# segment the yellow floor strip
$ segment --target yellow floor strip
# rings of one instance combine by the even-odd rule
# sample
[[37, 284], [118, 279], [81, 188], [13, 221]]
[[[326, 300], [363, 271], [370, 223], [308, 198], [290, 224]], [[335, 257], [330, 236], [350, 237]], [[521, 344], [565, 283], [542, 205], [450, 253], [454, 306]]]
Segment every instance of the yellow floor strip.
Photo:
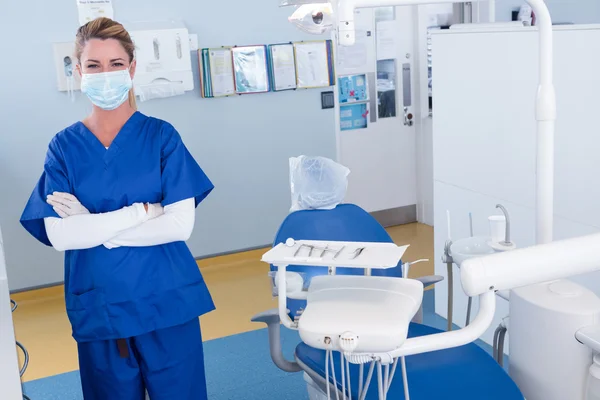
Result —
[[[251, 251], [197, 261], [217, 307], [216, 311], [202, 317], [201, 321], [204, 340], [209, 340], [263, 328], [263, 325], [250, 322], [250, 318], [257, 313], [276, 307], [276, 301], [272, 297], [268, 274], [269, 266], [259, 261], [265, 250]], [[76, 344], [71, 336], [71, 328], [66, 315], [62, 286], [53, 287], [15, 294], [13, 298], [20, 305], [14, 314], [15, 329], [18, 340], [23, 343], [30, 353], [30, 362], [23, 381], [28, 381], [71, 371], [78, 369]], [[388, 229], [396, 244], [411, 244], [403, 260], [410, 261], [422, 258], [429, 258], [430, 262], [415, 265], [409, 276], [415, 277], [433, 274], [434, 269], [433, 256], [433, 228], [418, 223]]]

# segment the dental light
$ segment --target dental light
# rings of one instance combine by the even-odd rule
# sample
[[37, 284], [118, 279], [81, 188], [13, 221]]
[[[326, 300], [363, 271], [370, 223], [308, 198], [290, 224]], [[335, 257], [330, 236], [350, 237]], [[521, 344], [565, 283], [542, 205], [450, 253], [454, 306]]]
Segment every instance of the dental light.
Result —
[[296, 25], [300, 29], [311, 34], [322, 34], [331, 30], [334, 24], [331, 6], [328, 4], [311, 4], [300, 6], [296, 11], [289, 19], [289, 21]]
[[[331, 31], [335, 24], [332, 6], [329, 2], [311, 2], [309, 3], [302, 0], [298, 2], [294, 2], [298, 7], [288, 19], [288, 21], [295, 25], [299, 29], [310, 34], [319, 35]], [[287, 2], [282, 3], [282, 6], [293, 5]]]

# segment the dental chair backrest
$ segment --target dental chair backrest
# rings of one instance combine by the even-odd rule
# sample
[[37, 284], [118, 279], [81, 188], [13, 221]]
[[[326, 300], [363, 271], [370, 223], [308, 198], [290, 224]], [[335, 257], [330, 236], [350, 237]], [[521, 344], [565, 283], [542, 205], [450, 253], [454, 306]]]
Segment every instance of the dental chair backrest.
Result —
[[[331, 210], [303, 210], [294, 212], [288, 215], [281, 225], [275, 238], [274, 245], [284, 242], [289, 238], [296, 240], [318, 240], [372, 242], [392, 243], [393, 241], [383, 226], [376, 221], [368, 212], [353, 204], [342, 204]], [[326, 268], [319, 267], [295, 266], [289, 265], [286, 271], [297, 272], [303, 275], [307, 287], [313, 276], [328, 274]], [[397, 267], [385, 270], [377, 269], [372, 270], [372, 276], [402, 277], [401, 261]], [[292, 319], [298, 315], [298, 311], [304, 308], [306, 304], [305, 300], [287, 299], [287, 305]], [[336, 274], [343, 275], [363, 275], [365, 270], [348, 268], [336, 268]], [[271, 265], [271, 271], [277, 271], [276, 267]]]

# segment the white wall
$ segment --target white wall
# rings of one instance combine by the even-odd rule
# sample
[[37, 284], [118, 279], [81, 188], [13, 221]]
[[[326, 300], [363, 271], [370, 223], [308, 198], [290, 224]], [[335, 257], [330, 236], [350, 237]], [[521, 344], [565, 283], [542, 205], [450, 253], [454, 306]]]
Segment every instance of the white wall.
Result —
[[[418, 19], [419, 19], [417, 45], [421, 51], [419, 64], [420, 88], [420, 112], [415, 116], [421, 119], [421, 123], [417, 137], [418, 209], [418, 220], [422, 223], [433, 225], [433, 186], [432, 121], [428, 116], [426, 54], [427, 43], [426, 38], [427, 27], [436, 24], [436, 15], [440, 15], [440, 25], [449, 23], [443, 16], [452, 11], [452, 4], [431, 5], [419, 6]], [[580, 24], [591, 23], [600, 23], [600, 0], [545, 0], [556, 23], [567, 22]], [[513, 10], [519, 9], [521, 5], [525, 4], [525, 0], [496, 0], [496, 21], [502, 22], [511, 20]], [[475, 20], [486, 23], [489, 19], [488, 2], [474, 3]]]
[[[538, 79], [537, 33], [532, 28], [509, 32], [453, 33], [447, 32], [434, 35], [434, 186], [436, 273], [445, 275], [446, 266], [440, 260], [446, 235], [446, 210], [450, 210], [452, 217], [452, 234], [454, 239], [468, 236], [468, 213], [473, 212], [475, 235], [488, 234], [486, 218], [498, 212], [495, 205], [501, 203], [509, 210], [512, 224], [511, 236], [519, 247], [534, 245], [535, 177], [535, 134], [534, 103]], [[600, 44], [600, 26], [586, 27], [564, 27], [555, 29], [555, 72], [558, 101], [558, 118], [556, 126], [555, 175], [555, 239], [568, 238], [600, 231], [600, 187], [598, 183], [600, 138], [597, 134], [596, 116], [600, 107], [600, 76], [600, 52], [590, 50]], [[464, 326], [466, 299], [457, 281], [455, 291], [455, 320]], [[573, 279], [600, 295], [600, 273]], [[436, 287], [436, 312], [446, 317], [446, 292], [444, 283]], [[489, 341], [498, 322], [508, 311], [506, 304], [500, 303], [493, 325], [484, 338]]]
[[417, 165], [417, 197], [418, 201], [417, 216], [419, 222], [425, 224], [433, 226], [434, 222], [433, 199], [434, 199], [433, 182], [433, 131], [432, 120], [429, 114], [428, 65], [428, 27], [450, 24], [453, 10], [452, 4], [431, 4], [417, 7], [416, 44], [418, 49], [416, 53], [417, 61], [415, 65], [417, 72], [418, 85], [415, 89], [415, 103], [417, 107], [415, 113], [417, 134], [416, 139]]
[[[564, 23], [568, 22], [576, 24], [587, 24], [600, 22], [600, 1], [596, 0], [546, 0], [546, 2], [555, 22], [560, 23]], [[525, 4], [525, 0], [496, 0], [496, 17], [497, 21], [510, 21], [512, 16], [512, 11], [520, 8], [521, 5]]]

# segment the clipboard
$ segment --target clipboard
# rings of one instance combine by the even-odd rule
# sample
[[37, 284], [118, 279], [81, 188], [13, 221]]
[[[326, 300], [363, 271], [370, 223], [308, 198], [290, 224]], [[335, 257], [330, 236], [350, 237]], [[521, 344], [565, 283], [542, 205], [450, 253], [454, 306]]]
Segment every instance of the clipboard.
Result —
[[333, 59], [332, 40], [327, 40], [323, 41], [315, 41], [293, 42], [296, 62], [297, 88], [307, 89], [329, 87], [335, 85]]
[[201, 93], [203, 98], [226, 97], [236, 95], [235, 90], [232, 59], [230, 47], [223, 47], [219, 48], [206, 48], [199, 51], [200, 74], [201, 88]]
[[227, 47], [223, 47], [221, 48], [209, 49], [208, 53], [208, 57], [210, 69], [210, 78], [212, 94], [213, 97], [225, 97], [235, 95], [235, 89], [232, 56], [231, 48]]
[[289, 43], [273, 44], [268, 46], [269, 56], [269, 61], [271, 76], [271, 86], [275, 92], [279, 91], [294, 90], [297, 88], [296, 61], [295, 56], [294, 46], [291, 42]]
[[232, 54], [233, 70], [235, 89], [236, 94], [251, 94], [268, 92], [271, 90], [267, 46], [265, 45], [255, 45], [253, 46], [247, 46], [233, 47], [231, 50]]

